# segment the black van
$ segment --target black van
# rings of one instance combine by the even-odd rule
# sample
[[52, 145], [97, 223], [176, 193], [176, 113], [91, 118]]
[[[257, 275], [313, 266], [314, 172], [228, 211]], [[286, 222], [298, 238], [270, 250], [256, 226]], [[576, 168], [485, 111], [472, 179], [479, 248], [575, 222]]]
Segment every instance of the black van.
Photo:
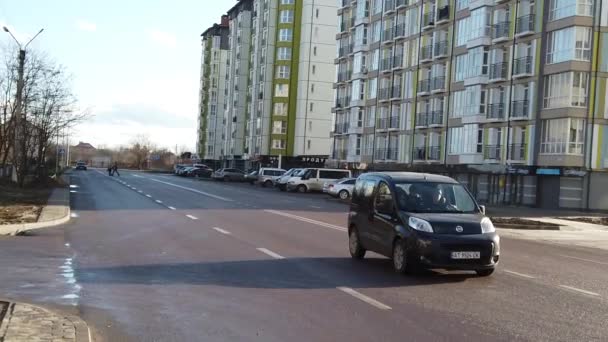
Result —
[[429, 174], [405, 172], [366, 173], [357, 179], [353, 192], [348, 222], [349, 248], [352, 258], [362, 259], [368, 249], [393, 259], [394, 269], [401, 274], [421, 267], [452, 270], [475, 270], [479, 276], [488, 276], [492, 274], [499, 260], [500, 246], [499, 238], [491, 221], [485, 214], [485, 208], [477, 204], [473, 197], [463, 185], [448, 177]]

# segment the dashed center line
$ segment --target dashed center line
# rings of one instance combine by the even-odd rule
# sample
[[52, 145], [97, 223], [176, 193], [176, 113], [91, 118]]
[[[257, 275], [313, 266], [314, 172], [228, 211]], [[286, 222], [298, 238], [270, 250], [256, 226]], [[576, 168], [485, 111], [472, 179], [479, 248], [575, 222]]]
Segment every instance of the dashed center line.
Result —
[[391, 307], [380, 302], [357, 291], [351, 288], [347, 287], [337, 287], [337, 289], [352, 296], [377, 308], [383, 310], [389, 310], [393, 309]]
[[149, 198], [153, 197], [152, 196], [148, 194], [144, 195]]
[[559, 286], [563, 288], [567, 289], [581, 293], [588, 295], [595, 296], [599, 296], [599, 294], [597, 293], [581, 289], [574, 287], [569, 286], [560, 284]]
[[257, 248], [257, 250], [267, 255], [273, 257], [271, 258], [280, 259], [285, 259], [284, 257], [280, 255], [265, 248]]
[[228, 231], [218, 227], [213, 227], [213, 229], [220, 233], [227, 235], [231, 235], [232, 234]]
[[310, 205], [311, 208], [317, 209], [321, 209], [321, 207], [320, 206]]
[[320, 221], [315, 220], [300, 216], [291, 214], [284, 212], [272, 210], [264, 210], [264, 211], [269, 213], [286, 217], [305, 222], [310, 223], [324, 227], [344, 232], [348, 231], [347, 230], [347, 229], [343, 227], [335, 225]]
[[198, 218], [192, 215], [187, 215], [185, 216], [193, 220], [198, 220]]
[[71, 212], [70, 215], [71, 218], [78, 218], [79, 216], [79, 214], [75, 212]]
[[160, 200], [155, 200], [156, 203], [162, 204], [163, 202]]
[[507, 273], [518, 276], [531, 279], [537, 278], [536, 277], [526, 274], [513, 271], [505, 269], [504, 272]]
[[176, 210], [176, 208], [171, 206], [168, 206], [168, 209], [172, 210]]
[[139, 190], [138, 193], [143, 193], [143, 191], [141, 190]]

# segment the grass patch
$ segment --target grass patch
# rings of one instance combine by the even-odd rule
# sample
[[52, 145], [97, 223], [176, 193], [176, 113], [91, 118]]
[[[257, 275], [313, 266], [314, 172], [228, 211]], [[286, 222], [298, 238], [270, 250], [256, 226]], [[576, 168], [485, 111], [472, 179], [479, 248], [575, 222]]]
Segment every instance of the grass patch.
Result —
[[0, 180], [0, 225], [5, 224], [15, 224], [36, 222], [54, 187], [58, 184], [53, 181], [45, 182], [45, 184], [32, 184], [21, 189], [15, 184], [6, 180]]

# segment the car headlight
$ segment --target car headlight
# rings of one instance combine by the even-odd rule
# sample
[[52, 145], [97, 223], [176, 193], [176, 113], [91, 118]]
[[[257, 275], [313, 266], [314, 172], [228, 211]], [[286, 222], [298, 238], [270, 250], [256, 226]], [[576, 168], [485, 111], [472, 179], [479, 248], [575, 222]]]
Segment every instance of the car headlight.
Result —
[[495, 232], [495, 228], [492, 222], [488, 217], [484, 217], [481, 221], [481, 225], [482, 233], [491, 233]]
[[424, 232], [433, 233], [433, 229], [431, 225], [428, 221], [414, 217], [410, 217], [408, 222], [410, 227], [416, 230]]

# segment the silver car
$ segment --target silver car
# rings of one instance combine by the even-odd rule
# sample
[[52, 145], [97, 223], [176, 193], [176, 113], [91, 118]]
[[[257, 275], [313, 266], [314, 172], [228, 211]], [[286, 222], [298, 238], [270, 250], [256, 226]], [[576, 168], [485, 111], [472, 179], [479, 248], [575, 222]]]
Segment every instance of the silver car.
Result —
[[357, 178], [344, 178], [333, 182], [329, 182], [324, 185], [323, 192], [327, 193], [333, 197], [337, 197], [343, 200], [347, 200], [352, 196], [352, 192]]
[[282, 191], [286, 191], [287, 187], [287, 183], [291, 177], [306, 169], [296, 168], [292, 168], [279, 177], [275, 180], [275, 186], [279, 188]]
[[274, 186], [276, 180], [286, 172], [286, 170], [277, 168], [260, 168], [257, 177], [257, 183], [264, 187], [270, 187]]
[[225, 169], [220, 169], [216, 171], [212, 174], [212, 178], [215, 180], [226, 181], [245, 181], [245, 172], [241, 170], [232, 168], [223, 168]]

